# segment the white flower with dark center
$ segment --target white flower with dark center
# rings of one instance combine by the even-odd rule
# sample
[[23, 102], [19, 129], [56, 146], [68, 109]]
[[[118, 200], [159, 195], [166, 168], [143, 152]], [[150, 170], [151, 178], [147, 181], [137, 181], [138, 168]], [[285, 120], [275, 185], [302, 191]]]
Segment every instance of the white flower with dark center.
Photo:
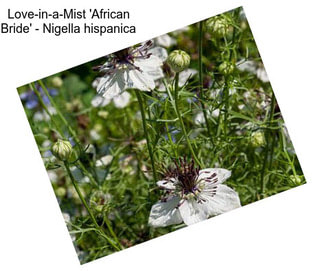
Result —
[[231, 210], [241, 206], [239, 196], [234, 190], [222, 183], [231, 176], [231, 171], [220, 168], [212, 168], [202, 169], [196, 168], [193, 161], [189, 163], [184, 159], [177, 163], [175, 162], [176, 168], [167, 170], [163, 180], [157, 182], [158, 186], [166, 191], [166, 197], [161, 200], [152, 206], [148, 224], [153, 227], [163, 227], [184, 222], [187, 226], [204, 220], [211, 216], [217, 215]]
[[152, 41], [148, 41], [138, 47], [131, 47], [114, 53], [108, 56], [108, 61], [104, 64], [94, 68], [105, 75], [99, 79], [97, 86], [97, 91], [101, 96], [112, 99], [121, 94], [124, 90], [133, 88], [134, 89], [138, 89], [142, 91], [149, 91], [155, 88], [155, 81], [163, 77], [163, 72], [161, 67], [164, 61], [167, 57], [167, 52], [164, 48], [158, 47], [152, 48], [153, 44]]

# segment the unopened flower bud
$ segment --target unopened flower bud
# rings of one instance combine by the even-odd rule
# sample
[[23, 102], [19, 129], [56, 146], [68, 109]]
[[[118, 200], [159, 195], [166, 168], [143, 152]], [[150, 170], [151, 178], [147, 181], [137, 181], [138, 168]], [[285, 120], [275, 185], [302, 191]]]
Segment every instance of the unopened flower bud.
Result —
[[52, 83], [54, 87], [59, 88], [63, 85], [63, 81], [60, 77], [56, 76], [52, 78]]
[[57, 197], [61, 198], [65, 197], [66, 193], [66, 189], [63, 187], [59, 187], [56, 189], [56, 193]]
[[52, 145], [52, 152], [54, 156], [55, 156], [60, 160], [64, 161], [68, 160], [71, 155], [73, 150], [72, 147], [71, 143], [69, 141], [58, 139], [58, 141]]
[[260, 147], [265, 145], [266, 142], [264, 134], [262, 131], [256, 131], [251, 134], [251, 145], [256, 148], [256, 147]]
[[226, 35], [229, 29], [229, 25], [230, 27], [228, 20], [224, 17], [220, 16], [216, 16], [207, 20], [205, 24], [207, 31], [211, 33], [219, 36], [223, 36]]
[[190, 64], [190, 57], [185, 51], [179, 50], [175, 50], [170, 53], [167, 59], [167, 62], [173, 70], [173, 71], [178, 72], [180, 72], [187, 68]]
[[290, 185], [294, 187], [294, 186], [298, 186], [304, 183], [303, 177], [298, 175], [291, 175], [290, 174], [289, 179], [288, 181]]
[[223, 62], [219, 65], [219, 69], [218, 67], [220, 73], [224, 75], [226, 75], [231, 74], [234, 70], [235, 67], [233, 63], [226, 61], [224, 62]]

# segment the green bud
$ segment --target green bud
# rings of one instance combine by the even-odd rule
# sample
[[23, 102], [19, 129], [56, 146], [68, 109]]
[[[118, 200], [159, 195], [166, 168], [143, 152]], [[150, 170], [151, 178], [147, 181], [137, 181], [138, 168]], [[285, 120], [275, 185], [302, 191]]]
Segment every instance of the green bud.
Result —
[[304, 183], [304, 179], [303, 176], [295, 175], [297, 176], [291, 175], [290, 174], [288, 181], [290, 185], [294, 187], [294, 186], [298, 186]]
[[71, 144], [69, 141], [58, 139], [58, 141], [57, 142], [53, 144], [52, 149], [51, 149], [54, 156], [60, 160], [64, 161], [68, 160], [72, 153], [73, 149]]
[[256, 147], [260, 147], [265, 145], [266, 142], [264, 134], [262, 131], [256, 131], [251, 134], [251, 145], [256, 148]]
[[56, 76], [52, 78], [52, 83], [54, 87], [59, 88], [63, 85], [63, 81], [60, 77]]
[[207, 31], [211, 33], [219, 36], [223, 36], [226, 35], [229, 29], [229, 25], [230, 26], [228, 21], [225, 17], [221, 16], [216, 16], [207, 20], [205, 24]]
[[57, 197], [63, 198], [64, 196], [65, 198], [66, 193], [66, 189], [63, 187], [59, 187], [56, 189], [56, 193]]
[[234, 71], [235, 65], [231, 62], [225, 61], [220, 64], [218, 68], [220, 73], [224, 75], [226, 75], [230, 74]]
[[99, 213], [108, 210], [108, 205], [110, 198], [111, 200], [111, 195], [107, 193], [105, 193], [101, 191], [96, 191], [91, 195], [90, 200], [90, 205], [92, 209]]
[[167, 59], [167, 62], [173, 70], [175, 72], [180, 72], [187, 68], [190, 64], [190, 57], [185, 51], [179, 50], [173, 50], [169, 55]]

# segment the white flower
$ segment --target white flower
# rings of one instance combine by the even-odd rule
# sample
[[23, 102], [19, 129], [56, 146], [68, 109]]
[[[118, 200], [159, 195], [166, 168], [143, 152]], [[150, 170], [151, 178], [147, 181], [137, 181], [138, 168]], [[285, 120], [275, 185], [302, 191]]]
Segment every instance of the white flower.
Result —
[[[43, 111], [37, 111], [33, 116], [33, 120], [36, 122], [45, 121], [49, 121], [50, 119], [50, 117], [45, 110], [41, 110]], [[48, 106], [47, 108], [50, 115], [55, 115], [57, 113], [55, 108], [51, 106]]]
[[141, 90], [142, 91], [149, 91], [155, 88], [155, 83], [154, 81], [163, 77], [163, 72], [161, 67], [164, 61], [167, 57], [167, 52], [164, 48], [158, 47], [152, 48], [152, 41], [148, 41], [138, 47], [131, 47], [117, 52], [108, 56], [108, 60], [104, 65], [97, 67], [101, 73], [105, 75], [98, 80], [97, 89], [98, 94], [111, 99], [121, 94], [124, 90], [132, 88]]
[[125, 91], [120, 94], [115, 96], [112, 99], [110, 96], [106, 97], [100, 96], [102, 95], [97, 95], [92, 99], [91, 103], [93, 107], [103, 107], [110, 103], [112, 101], [114, 104], [116, 108], [123, 108], [127, 106], [130, 102], [131, 96], [127, 91]]
[[[179, 74], [178, 83], [179, 87], [183, 87], [187, 82], [187, 81], [198, 73], [197, 70], [189, 68], [179, 72]], [[159, 91], [166, 91], [165, 85], [162, 83], [161, 83], [158, 88]], [[171, 87], [171, 85], [170, 83], [168, 87]]]
[[269, 82], [269, 79], [265, 69], [263, 66], [264, 65], [260, 65], [256, 62], [251, 60], [243, 60], [237, 63], [237, 68], [242, 71], [247, 71], [252, 73], [256, 75], [260, 80], [264, 82], [264, 83]]
[[100, 135], [96, 130], [92, 129], [90, 131], [90, 136], [92, 140], [97, 141], [101, 139], [101, 136]]
[[[205, 123], [205, 120], [203, 112], [201, 112], [203, 111], [199, 112], [195, 115], [193, 120], [196, 125], [200, 125]], [[220, 110], [218, 109], [213, 110], [210, 114], [210, 112], [207, 112], [208, 117], [209, 116], [213, 116], [211, 117], [216, 118], [220, 115]]]
[[211, 216], [217, 215], [231, 210], [241, 206], [238, 194], [232, 189], [222, 183], [231, 176], [231, 171], [220, 168], [209, 168], [201, 170], [195, 168], [193, 162], [189, 163], [182, 159], [178, 165], [176, 162], [176, 168], [168, 170], [165, 174], [165, 178], [157, 183], [159, 187], [167, 191], [167, 196], [152, 206], [149, 218], [149, 225], [153, 227], [163, 227], [184, 222], [187, 226], [204, 220]]
[[106, 155], [102, 157], [96, 161], [95, 165], [96, 167], [100, 167], [109, 165], [112, 161], [113, 160], [113, 156], [111, 155]]
[[154, 39], [156, 44], [160, 46], [168, 48], [169, 47], [176, 44], [176, 40], [168, 35], [169, 34], [165, 34], [160, 36]]

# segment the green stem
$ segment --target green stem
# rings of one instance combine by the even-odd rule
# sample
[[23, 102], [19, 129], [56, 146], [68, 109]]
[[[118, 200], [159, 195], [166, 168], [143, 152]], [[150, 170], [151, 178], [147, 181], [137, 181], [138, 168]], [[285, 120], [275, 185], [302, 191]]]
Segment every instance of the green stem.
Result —
[[61, 137], [63, 134], [63, 133], [60, 127], [56, 122], [52, 115], [49, 111], [45, 103], [44, 103], [40, 93], [39, 92], [35, 86], [34, 83], [29, 84], [29, 85], [34, 92], [38, 98], [40, 104], [45, 111], [48, 115], [56, 128], [60, 135]]
[[78, 164], [83, 174], [89, 178], [91, 182], [94, 186], [99, 187], [99, 186], [97, 182], [94, 177], [93, 177], [85, 167], [79, 160], [78, 163]]
[[[42, 81], [40, 80], [38, 80], [38, 82], [48, 98], [51, 104], [52, 104], [55, 109], [57, 114], [61, 120], [67, 128], [70, 133], [78, 146], [80, 151], [83, 151], [83, 147], [82, 147], [81, 143], [77, 137], [76, 133], [73, 129], [69, 124], [61, 112], [59, 108], [56, 104], [55, 102], [50, 95], [46, 87]], [[85, 175], [89, 177], [92, 182], [96, 183], [96, 187], [97, 186], [99, 182], [98, 181], [96, 177], [95, 179], [92, 175], [86, 168], [81, 161], [80, 164], [82, 164], [82, 170], [84, 174]], [[57, 129], [61, 129], [60, 128], [53, 120], [55, 127], [56, 125]], [[42, 101], [41, 97], [39, 95], [39, 100]], [[64, 135], [62, 134], [60, 135], [64, 137]]]
[[71, 172], [69, 167], [69, 163], [66, 161], [64, 161], [64, 165], [72, 183], [80, 199], [87, 211], [95, 227], [100, 233], [115, 249], [119, 251], [121, 249], [117, 246], [116, 246], [114, 242], [104, 233], [102, 229], [98, 224], [91, 210], [83, 196], [74, 177]]
[[208, 120], [206, 108], [203, 99], [204, 99], [203, 82], [203, 67], [202, 69], [203, 63], [202, 64], [203, 54], [203, 43], [202, 45], [203, 37], [203, 23], [201, 20], [199, 23], [199, 28], [198, 47], [198, 55], [199, 55], [198, 59], [198, 63], [199, 83], [199, 88], [200, 102], [202, 109], [208, 134], [213, 146], [214, 146], [214, 144], [211, 131], [209, 122]]
[[270, 114], [267, 122], [266, 139], [266, 146], [265, 150], [264, 157], [263, 165], [261, 173], [261, 189], [260, 198], [264, 198], [266, 186], [265, 178], [265, 174], [266, 172], [269, 153], [270, 138], [271, 132], [268, 128], [271, 124], [273, 119], [275, 106], [275, 98], [274, 93], [272, 93], [271, 102]]
[[[165, 125], [168, 139], [171, 145], [173, 151], [176, 158], [178, 158], [177, 148], [176, 147], [172, 139], [171, 133], [170, 132], [169, 127], [167, 122], [165, 122]], [[168, 105], [168, 101], [166, 99], [165, 104], [165, 119], [167, 120]]]
[[203, 168], [202, 164], [201, 163], [197, 157], [194, 151], [188, 136], [186, 131], [184, 123], [181, 115], [180, 112], [178, 104], [178, 85], [179, 75], [180, 74], [176, 73], [175, 80], [175, 99], [174, 97], [175, 103], [175, 110], [180, 123], [181, 127], [183, 133], [193, 158], [198, 165]]
[[157, 181], [157, 176], [155, 168], [154, 158], [152, 149], [149, 136], [148, 133], [146, 120], [144, 108], [143, 103], [143, 98], [140, 90], [135, 90], [136, 93], [140, 109], [142, 118], [142, 121], [144, 133], [147, 143], [148, 150], [151, 162], [152, 172], [153, 170], [153, 176], [156, 183]]
[[224, 104], [225, 108], [224, 113], [224, 134], [225, 138], [227, 138], [228, 122], [228, 118], [229, 102], [229, 89], [228, 85], [227, 78], [225, 78], [224, 96]]
[[78, 145], [81, 145], [79, 140], [78, 139], [76, 134], [72, 127], [69, 124], [65, 118], [62, 114], [59, 108], [56, 104], [55, 102], [50, 95], [47, 89], [41, 80], [38, 80], [38, 82], [42, 88], [48, 98], [50, 102], [54, 107], [56, 110], [57, 114], [61, 120], [67, 128], [75, 141]]
[[123, 247], [119, 241], [118, 238], [113, 230], [113, 229], [109, 220], [107, 216], [105, 214], [104, 217], [104, 221], [107, 226], [110, 233], [113, 237], [115, 242], [119, 245], [119, 247], [123, 249]]

